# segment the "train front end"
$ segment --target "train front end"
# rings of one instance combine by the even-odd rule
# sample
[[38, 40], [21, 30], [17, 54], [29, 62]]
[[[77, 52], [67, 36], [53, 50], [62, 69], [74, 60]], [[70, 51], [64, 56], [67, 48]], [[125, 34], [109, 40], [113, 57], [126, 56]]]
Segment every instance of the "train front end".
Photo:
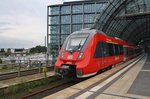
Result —
[[87, 56], [89, 53], [87, 53], [89, 40], [90, 40], [90, 34], [88, 33], [82, 33], [78, 32], [76, 33], [72, 33], [72, 34], [68, 36], [63, 45], [59, 53], [59, 55], [55, 64], [55, 71], [57, 75], [66, 76], [64, 77], [78, 78], [82, 78], [82, 77], [84, 74], [83, 68], [87, 66], [89, 59]]

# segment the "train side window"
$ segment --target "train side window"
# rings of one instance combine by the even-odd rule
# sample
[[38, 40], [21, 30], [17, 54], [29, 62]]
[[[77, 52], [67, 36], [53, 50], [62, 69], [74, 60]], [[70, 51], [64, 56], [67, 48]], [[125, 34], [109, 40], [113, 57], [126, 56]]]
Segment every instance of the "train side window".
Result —
[[104, 54], [105, 58], [107, 56], [109, 56], [109, 52], [108, 45], [107, 43], [103, 42], [103, 46]]
[[114, 43], [115, 51], [115, 55], [119, 55], [120, 54], [119, 45], [115, 44]]
[[94, 58], [99, 58], [103, 57], [103, 42], [98, 42], [96, 46], [95, 53], [94, 54]]
[[124, 46], [120, 45], [119, 44], [120, 54], [123, 54], [123, 47]]
[[114, 49], [113, 44], [109, 43], [108, 43], [109, 55], [112, 56], [114, 55]]
[[130, 50], [131, 49], [127, 48], [127, 56], [131, 55], [130, 54]]
[[127, 52], [129, 52], [127, 46], [126, 49], [126, 55], [128, 56], [129, 53]]

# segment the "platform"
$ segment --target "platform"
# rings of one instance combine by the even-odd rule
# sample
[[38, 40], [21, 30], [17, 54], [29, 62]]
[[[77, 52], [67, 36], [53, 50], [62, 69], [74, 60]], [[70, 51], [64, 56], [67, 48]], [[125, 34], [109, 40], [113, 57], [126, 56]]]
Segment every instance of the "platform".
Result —
[[[38, 74], [36, 74], [25, 76], [14, 78], [0, 81], [0, 89], [15, 85], [22, 83], [36, 80], [44, 78], [44, 74], [42, 73]], [[54, 74], [54, 72], [52, 71], [48, 72], [47, 73], [47, 77], [53, 76]]]
[[[72, 86], [56, 93], [43, 98], [44, 99], [150, 99], [150, 85], [149, 87], [150, 81], [150, 68], [149, 66], [150, 56], [145, 55], [142, 59], [136, 60], [138, 59], [135, 59], [136, 61], [129, 65], [124, 68], [118, 72], [113, 75], [109, 76], [107, 79], [103, 80], [102, 79], [109, 75], [110, 71], [113, 71], [113, 69], [109, 71], [91, 78], [87, 80]], [[136, 63], [137, 62], [139, 63]], [[136, 65], [133, 65], [134, 64]]]

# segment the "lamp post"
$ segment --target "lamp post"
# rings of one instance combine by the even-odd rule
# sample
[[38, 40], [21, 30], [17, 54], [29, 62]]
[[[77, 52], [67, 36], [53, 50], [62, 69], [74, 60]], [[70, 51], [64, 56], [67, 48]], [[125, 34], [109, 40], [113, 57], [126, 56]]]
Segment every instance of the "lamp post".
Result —
[[20, 61], [18, 56], [19, 67], [18, 68], [18, 77], [20, 77], [21, 73], [20, 74], [21, 68], [21, 58]]

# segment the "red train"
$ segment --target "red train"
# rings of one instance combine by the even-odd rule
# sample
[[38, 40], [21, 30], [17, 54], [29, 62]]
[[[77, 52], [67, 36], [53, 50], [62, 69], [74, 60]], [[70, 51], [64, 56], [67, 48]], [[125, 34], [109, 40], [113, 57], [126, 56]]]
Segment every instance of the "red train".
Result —
[[113, 38], [106, 35], [101, 31], [100, 31], [93, 29], [84, 29], [86, 30], [77, 31], [68, 36], [65, 41], [61, 49], [57, 60], [55, 64], [55, 70], [56, 74], [60, 75], [73, 77], [80, 78], [88, 77], [94, 75], [99, 71], [105, 68], [111, 67], [116, 64], [130, 59], [135, 57], [141, 53], [141, 49], [138, 47], [132, 45], [119, 39]]

